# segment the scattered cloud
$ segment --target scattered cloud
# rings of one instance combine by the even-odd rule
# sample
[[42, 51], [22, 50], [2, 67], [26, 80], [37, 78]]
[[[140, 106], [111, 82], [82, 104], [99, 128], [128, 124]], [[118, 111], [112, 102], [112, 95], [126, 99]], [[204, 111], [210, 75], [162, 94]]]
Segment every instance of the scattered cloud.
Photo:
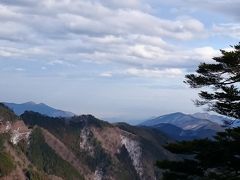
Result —
[[15, 68], [15, 70], [21, 72], [25, 71], [25, 69], [23, 68]]
[[240, 39], [240, 23], [225, 23], [223, 24], [214, 25], [213, 28], [213, 32], [215, 35], [228, 36], [236, 39]]
[[[11, 0], [5, 0], [0, 3], [0, 20], [2, 25], [0, 31], [0, 60], [6, 58], [14, 58], [20, 61], [32, 60], [33, 61], [46, 61], [45, 66], [52, 65], [50, 66], [59, 65], [73, 67], [80, 62], [88, 62], [98, 64], [111, 64], [114, 66], [121, 64], [130, 67], [155, 70], [153, 68], [175, 68], [188, 69], [194, 66], [201, 61], [205, 60], [209, 61], [214, 56], [218, 54], [215, 48], [205, 43], [195, 43], [198, 41], [204, 42], [210, 37], [226, 35], [238, 39], [240, 30], [238, 23], [219, 23], [212, 22], [212, 26], [207, 25], [191, 12], [179, 11], [177, 16], [169, 18], [159, 15], [156, 11], [160, 2], [141, 0], [120, 1], [110, 0], [105, 1], [97, 0], [81, 1], [69, 0], [44, 0], [40, 1], [20, 0], [15, 1]], [[197, 4], [198, 6], [194, 8], [194, 12], [204, 8], [219, 11], [224, 8], [224, 2], [219, 0], [214, 2], [206, 0], [200, 2], [195, 0], [181, 1], [171, 0], [161, 5], [177, 3], [169, 9], [169, 15], [178, 10], [177, 5], [181, 4], [180, 8], [187, 10], [187, 6], [192, 7]], [[235, 1], [229, 1], [222, 13], [229, 13], [230, 9], [236, 13], [234, 9], [237, 4]], [[195, 46], [185, 46], [189, 43]]]
[[99, 75], [102, 77], [108, 77], [106, 78], [112, 77], [112, 73], [110, 72], [104, 72]]
[[75, 67], [75, 65], [69, 61], [61, 60], [57, 60], [59, 59], [55, 60], [50, 60], [47, 64], [47, 65], [54, 66], [58, 65], [68, 67]]
[[182, 76], [184, 74], [184, 70], [178, 68], [174, 68], [160, 69], [144, 69], [130, 68], [126, 70], [125, 73], [127, 75], [139, 77], [154, 78], [161, 78], [165, 77], [172, 78], [179, 76]]
[[133, 68], [129, 68], [120, 71], [104, 72], [99, 75], [102, 77], [107, 77], [107, 78], [116, 76], [117, 77], [129, 77], [148, 78], [177, 78], [182, 77], [185, 73], [185, 69], [175, 68], [167, 68], [163, 69], [153, 68], [154, 69], [146, 68], [137, 68], [131, 67]]
[[211, 61], [212, 58], [220, 55], [220, 51], [215, 49], [211, 47], [210, 47], [206, 46], [208, 47], [195, 48], [193, 52], [193, 54], [196, 54], [196, 57], [194, 58], [201, 59], [203, 61]]

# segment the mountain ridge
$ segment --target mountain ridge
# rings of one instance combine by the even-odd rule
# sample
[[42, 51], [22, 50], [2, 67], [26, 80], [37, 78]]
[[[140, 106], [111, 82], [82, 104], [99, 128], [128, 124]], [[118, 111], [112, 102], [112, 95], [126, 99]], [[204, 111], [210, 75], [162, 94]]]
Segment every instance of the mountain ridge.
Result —
[[47, 105], [48, 104], [40, 103], [36, 103], [32, 101], [28, 101], [30, 102], [20, 103], [13, 103], [3, 102], [3, 104], [4, 104], [14, 111], [17, 115], [21, 115], [22, 114], [26, 111], [32, 111], [36, 112], [53, 117], [71, 117], [75, 115], [74, 113], [67, 111], [59, 110]]
[[[91, 172], [99, 174], [102, 174], [102, 177], [106, 177], [110, 176], [116, 179], [132, 179], [132, 172], [136, 171], [137, 176], [133, 178], [142, 179], [154, 179], [157, 170], [154, 167], [154, 163], [156, 156], [158, 159], [173, 158], [174, 156], [167, 152], [161, 145], [165, 144], [169, 139], [157, 132], [151, 132], [152, 130], [126, 125], [123, 126], [115, 125], [96, 119], [94, 116], [88, 115], [75, 116], [71, 119], [64, 122], [64, 119], [47, 117], [38, 113], [30, 112], [26, 112], [21, 116], [25, 123], [31, 126], [38, 126], [45, 128], [61, 141], [76, 154], [77, 157], [89, 167]], [[133, 169], [129, 170], [124, 170], [124, 168], [127, 164], [131, 164]], [[122, 159], [129, 157], [126, 164]], [[151, 166], [144, 161], [152, 162]], [[116, 165], [111, 166], [112, 162]], [[159, 140], [155, 139], [159, 136]], [[118, 171], [123, 171], [123, 174]], [[152, 138], [147, 138], [149, 136]]]
[[197, 118], [192, 115], [186, 114], [179, 112], [175, 112], [177, 113], [173, 113], [157, 117], [156, 118], [145, 121], [139, 124], [139, 126], [146, 126], [146, 127], [158, 129], [160, 131], [177, 140], [188, 140], [195, 139], [208, 138], [212, 138], [216, 133], [224, 130], [224, 128], [219, 124], [208, 119], [203, 118], [199, 118], [200, 114], [199, 113]]
[[218, 124], [213, 122], [208, 119], [203, 119], [195, 117], [190, 114], [185, 114], [181, 112], [175, 112], [177, 113], [173, 113], [160, 116], [154, 118], [143, 122], [138, 125], [151, 126], [157, 125], [161, 123], [167, 123], [172, 124], [181, 128], [185, 130], [196, 129], [202, 127], [206, 125], [213, 124]]
[[[0, 178], [4, 177], [10, 179], [17, 177], [21, 180], [38, 178], [40, 180], [58, 180], [62, 179], [77, 180], [81, 179], [92, 180], [130, 180], [134, 179], [138, 180], [159, 179], [161, 176], [161, 171], [154, 166], [156, 159], [178, 159], [175, 155], [169, 152], [163, 147], [166, 143], [173, 142], [171, 138], [153, 129], [137, 127], [122, 123], [116, 124], [111, 124], [105, 121], [100, 120], [91, 115], [74, 116], [70, 118], [58, 117], [50, 117], [36, 112], [26, 111], [19, 117], [14, 115], [13, 111], [6, 106], [0, 104], [0, 158], [2, 153], [7, 153], [6, 157], [12, 166], [6, 166], [5, 161], [0, 161], [0, 167], [4, 167], [7, 170], [2, 173], [0, 168]], [[20, 153], [18, 163], [14, 157], [16, 153]], [[12, 147], [12, 153], [8, 154], [8, 147]], [[2, 137], [5, 145], [1, 148]]]

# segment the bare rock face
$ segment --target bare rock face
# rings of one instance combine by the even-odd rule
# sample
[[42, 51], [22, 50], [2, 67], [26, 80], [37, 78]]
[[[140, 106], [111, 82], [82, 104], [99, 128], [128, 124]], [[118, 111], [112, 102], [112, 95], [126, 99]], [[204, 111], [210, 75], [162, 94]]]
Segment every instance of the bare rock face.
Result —
[[15, 121], [17, 122], [13, 123], [11, 130], [11, 141], [13, 144], [17, 144], [20, 140], [24, 139], [28, 141], [28, 139], [31, 133], [31, 130], [28, 129], [26, 125], [25, 125], [23, 121]]
[[24, 122], [19, 120], [17, 121], [12, 122], [8, 121], [2, 121], [4, 120], [0, 121], [0, 133], [10, 133], [11, 139], [10, 137], [10, 142], [15, 145], [18, 144], [19, 141], [23, 139], [28, 140], [30, 133], [31, 135], [31, 131], [24, 123]]
[[0, 120], [0, 135], [2, 133], [6, 133], [10, 131], [11, 127], [11, 123], [8, 121], [4, 122], [1, 118]]
[[[128, 163], [132, 164], [132, 166], [136, 172], [138, 179], [143, 180], [154, 179], [154, 172], [149, 171], [148, 165], [155, 163], [153, 162], [146, 162], [146, 156], [143, 152], [143, 148], [139, 138], [138, 136], [130, 132], [121, 129], [115, 126], [111, 126], [109, 127], [96, 128], [94, 127], [90, 128], [92, 133], [96, 139], [100, 142], [102, 147], [106, 152], [110, 154], [112, 159], [116, 162], [116, 156], [120, 155], [122, 151], [121, 150], [122, 148], [126, 149], [126, 151], [130, 159]], [[95, 179], [101, 179], [101, 177], [104, 177], [100, 169], [96, 169], [95, 174]], [[83, 135], [81, 132], [81, 136]], [[113, 179], [116, 177], [112, 177]], [[88, 134], [87, 132], [85, 135]], [[147, 165], [145, 164], [148, 163]]]
[[80, 133], [80, 141], [79, 146], [80, 144], [80, 149], [84, 150], [90, 154], [92, 156], [94, 156], [94, 148], [90, 142], [90, 141], [93, 136], [93, 135], [89, 128], [86, 127], [82, 129]]
[[140, 178], [141, 179], [143, 179], [144, 170], [142, 162], [142, 150], [140, 146], [138, 141], [130, 138], [126, 136], [122, 135], [121, 136], [121, 141], [122, 145], [124, 145], [128, 152], [132, 161], [134, 167], [136, 171]]
[[103, 171], [99, 168], [98, 167], [95, 171], [94, 176], [94, 180], [102, 180], [103, 178]]

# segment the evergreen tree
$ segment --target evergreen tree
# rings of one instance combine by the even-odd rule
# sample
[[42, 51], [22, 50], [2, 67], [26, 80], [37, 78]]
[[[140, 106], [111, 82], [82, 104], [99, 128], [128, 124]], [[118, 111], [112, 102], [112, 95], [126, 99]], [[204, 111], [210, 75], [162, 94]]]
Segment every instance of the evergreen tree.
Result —
[[[164, 170], [163, 175], [163, 180], [240, 180], [240, 128], [236, 128], [234, 129], [226, 129], [225, 132], [220, 132], [215, 136], [213, 140], [207, 139], [179, 142], [167, 145], [166, 147], [169, 151], [180, 155], [181, 159], [180, 161], [158, 161], [157, 166]], [[195, 102], [197, 106], [207, 105], [209, 111], [213, 111], [226, 116], [238, 119], [240, 119], [240, 42], [239, 45], [233, 46], [233, 51], [227, 51], [221, 50], [222, 56], [212, 58], [215, 62], [211, 64], [201, 63], [195, 73], [186, 75], [186, 79], [185, 83], [189, 84], [191, 88], [208, 88], [208, 90], [201, 90], [199, 94], [200, 99]]]
[[165, 170], [163, 174], [163, 180], [191, 180], [195, 179], [214, 180], [240, 180], [240, 128], [236, 128], [234, 129], [228, 129], [224, 132], [221, 132], [217, 134], [214, 140], [204, 139], [201, 140], [185, 141], [167, 145], [165, 148], [172, 152], [180, 155], [184, 155], [183, 160], [179, 161], [158, 161], [157, 164], [158, 167]]
[[208, 105], [208, 110], [216, 112], [220, 114], [235, 118], [240, 120], [240, 89], [239, 91], [240, 85], [240, 42], [238, 45], [232, 46], [233, 50], [231, 51], [220, 50], [222, 55], [218, 57], [213, 57], [214, 63], [201, 63], [198, 67], [195, 74], [190, 74], [186, 75], [185, 83], [189, 84], [191, 88], [201, 88], [210, 87], [210, 89], [200, 91], [199, 95], [200, 99], [195, 101], [196, 105], [200, 106], [204, 105]]

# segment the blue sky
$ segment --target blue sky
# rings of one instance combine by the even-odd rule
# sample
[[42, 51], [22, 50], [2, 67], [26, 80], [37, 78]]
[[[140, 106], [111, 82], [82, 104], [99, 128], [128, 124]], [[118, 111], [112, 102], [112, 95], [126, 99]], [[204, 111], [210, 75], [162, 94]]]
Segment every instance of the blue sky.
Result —
[[170, 0], [166, 1], [146, 0], [130, 0], [126, 1], [110, 0], [43, 0], [39, 1], [29, 0], [1, 0], [0, 5], [0, 20], [1, 24], [0, 33], [0, 93], [2, 101], [19, 103], [28, 101], [43, 102], [58, 108], [72, 111], [77, 114], [90, 113], [102, 118], [124, 120], [142, 119], [167, 113], [179, 111], [190, 113], [203, 110], [194, 106], [192, 100], [196, 98], [197, 91], [190, 89], [183, 83], [184, 75], [194, 71], [200, 62], [211, 62], [211, 57], [219, 55], [219, 48], [224, 49], [239, 42], [240, 32], [240, 0]]

